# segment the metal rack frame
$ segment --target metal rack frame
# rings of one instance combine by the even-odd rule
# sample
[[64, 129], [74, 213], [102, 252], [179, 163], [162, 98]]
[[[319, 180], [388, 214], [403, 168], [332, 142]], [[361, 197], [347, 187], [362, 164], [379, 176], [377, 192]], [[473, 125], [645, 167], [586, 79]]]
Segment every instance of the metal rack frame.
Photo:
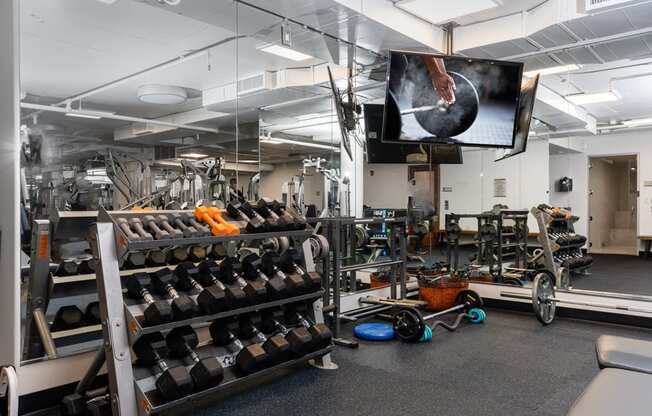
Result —
[[[97, 252], [100, 262], [97, 274], [97, 280], [106, 362], [109, 379], [110, 399], [114, 415], [131, 416], [158, 413], [199, 397], [225, 390], [266, 377], [271, 373], [309, 360], [317, 367], [327, 369], [338, 368], [330, 359], [331, 346], [302, 357], [244, 377], [236, 377], [228, 364], [232, 364], [224, 355], [220, 357], [225, 365], [225, 381], [218, 386], [172, 402], [161, 402], [152, 391], [153, 385], [151, 370], [133, 366], [130, 345], [139, 336], [145, 333], [168, 330], [180, 326], [205, 322], [215, 319], [300, 301], [316, 299], [308, 313], [315, 323], [323, 323], [321, 300], [323, 293], [319, 292], [205, 316], [149, 327], [142, 327], [140, 317], [142, 308], [123, 299], [119, 261], [120, 256], [130, 251], [172, 245], [210, 244], [214, 243], [263, 239], [269, 237], [288, 236], [302, 246], [307, 271], [315, 271], [308, 238], [312, 233], [312, 228], [300, 231], [248, 234], [230, 237], [214, 237], [188, 238], [143, 242], [130, 242], [114, 221], [112, 216], [139, 215], [132, 212], [107, 212], [101, 209], [98, 215], [97, 228]], [[199, 349], [210, 349], [212, 354], [218, 354], [217, 347], [205, 344]], [[88, 371], [94, 371], [98, 366], [93, 365]], [[158, 211], [146, 212], [155, 215]]]
[[[323, 297], [324, 313], [331, 313], [333, 334], [336, 339], [340, 337], [342, 313], [341, 306], [341, 294], [343, 287], [354, 293], [357, 289], [355, 272], [360, 270], [391, 266], [393, 270], [390, 274], [390, 298], [395, 299], [403, 299], [407, 296], [406, 273], [406, 256], [407, 252], [406, 233], [407, 219], [403, 217], [390, 218], [328, 217], [309, 220], [309, 222], [321, 222], [324, 230], [324, 235], [329, 242], [331, 250], [328, 256], [322, 260], [322, 275], [325, 289]], [[353, 240], [356, 225], [367, 225], [369, 224], [387, 224], [389, 228], [388, 244], [389, 252], [389, 260], [382, 260], [365, 263], [356, 263], [346, 264], [346, 260], [355, 258], [355, 247]], [[400, 287], [400, 298], [397, 297], [397, 282]]]

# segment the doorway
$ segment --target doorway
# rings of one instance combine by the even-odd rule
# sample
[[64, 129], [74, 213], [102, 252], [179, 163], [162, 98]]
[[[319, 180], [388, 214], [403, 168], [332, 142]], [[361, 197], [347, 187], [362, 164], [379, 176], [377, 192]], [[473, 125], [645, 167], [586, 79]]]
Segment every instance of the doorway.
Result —
[[638, 255], [637, 227], [638, 171], [637, 155], [619, 155], [615, 156], [589, 157], [589, 245], [591, 253], [630, 255]]

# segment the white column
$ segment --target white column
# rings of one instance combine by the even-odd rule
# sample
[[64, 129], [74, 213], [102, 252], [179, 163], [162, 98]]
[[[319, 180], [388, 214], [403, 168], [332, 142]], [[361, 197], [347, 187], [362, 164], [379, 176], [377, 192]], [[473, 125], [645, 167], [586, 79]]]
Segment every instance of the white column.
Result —
[[[341, 178], [349, 177], [350, 185], [350, 199], [348, 202], [351, 209], [350, 211], [352, 216], [363, 217], [363, 177], [364, 151], [363, 147], [358, 145], [356, 141], [352, 139], [350, 144], [353, 158], [349, 158], [348, 154], [344, 148], [343, 144], [340, 145], [340, 152]], [[347, 197], [346, 193], [347, 189], [346, 185], [341, 184], [341, 196], [342, 200]]]
[[20, 358], [20, 275], [19, 253], [20, 247], [20, 227], [19, 206], [20, 202], [19, 185], [19, 150], [20, 146], [19, 135], [19, 12], [19, 0], [2, 0], [0, 4], [0, 74], [0, 196], [0, 213], [0, 285], [0, 348], [0, 366], [10, 365], [18, 366]]

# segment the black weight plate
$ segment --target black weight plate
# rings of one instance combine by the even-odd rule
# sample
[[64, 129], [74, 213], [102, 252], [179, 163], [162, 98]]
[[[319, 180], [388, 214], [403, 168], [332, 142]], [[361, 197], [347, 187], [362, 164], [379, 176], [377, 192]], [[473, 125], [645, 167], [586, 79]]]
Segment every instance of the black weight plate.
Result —
[[542, 324], [547, 325], [551, 323], [554, 319], [555, 314], [556, 304], [553, 300], [555, 297], [554, 281], [549, 272], [545, 271], [536, 275], [533, 282], [532, 299], [533, 307], [536, 317]]
[[397, 337], [405, 342], [418, 342], [423, 335], [426, 325], [420, 312], [413, 308], [401, 308], [393, 317], [393, 328]]
[[419, 94], [415, 94], [412, 101], [413, 108], [435, 106], [432, 110], [415, 112], [414, 114], [421, 127], [437, 138], [449, 138], [457, 136], [469, 129], [476, 119], [479, 108], [479, 99], [477, 91], [471, 82], [461, 74], [452, 71], [447, 73], [453, 78], [456, 87], [455, 94], [455, 102], [449, 105], [442, 100], [434, 88], [423, 88]]
[[458, 294], [455, 301], [455, 305], [461, 305], [465, 303], [469, 305], [464, 309], [469, 310], [473, 308], [483, 308], [483, 301], [481, 297], [480, 297], [478, 293], [472, 290], [461, 290]]

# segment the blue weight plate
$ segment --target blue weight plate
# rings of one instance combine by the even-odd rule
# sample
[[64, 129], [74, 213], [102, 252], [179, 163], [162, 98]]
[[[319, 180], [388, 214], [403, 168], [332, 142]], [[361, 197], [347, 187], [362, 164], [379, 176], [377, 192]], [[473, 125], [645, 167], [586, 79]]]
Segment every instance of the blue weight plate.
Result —
[[354, 326], [354, 332], [355, 336], [361, 339], [375, 341], [383, 341], [390, 340], [394, 339], [394, 330], [391, 324], [387, 323], [364, 323]]

